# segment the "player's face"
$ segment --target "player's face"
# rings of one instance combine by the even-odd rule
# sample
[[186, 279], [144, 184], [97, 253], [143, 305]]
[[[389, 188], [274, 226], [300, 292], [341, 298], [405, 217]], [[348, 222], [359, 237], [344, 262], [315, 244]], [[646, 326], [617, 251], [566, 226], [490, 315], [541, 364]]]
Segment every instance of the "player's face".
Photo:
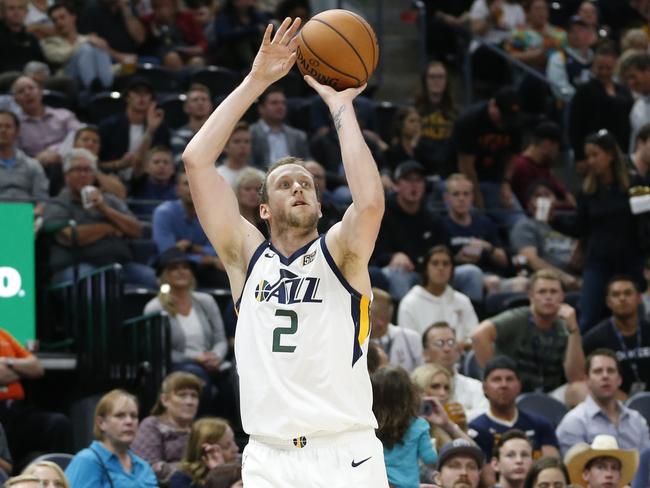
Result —
[[473, 184], [469, 181], [460, 180], [458, 181], [453, 181], [447, 185], [446, 199], [447, 203], [454, 213], [461, 215], [467, 215], [471, 210], [473, 202]]
[[540, 278], [536, 281], [530, 291], [529, 296], [534, 312], [540, 316], [545, 317], [556, 316], [564, 299], [564, 295], [560, 281], [555, 280]]
[[583, 470], [583, 478], [588, 484], [588, 488], [618, 488], [621, 475], [621, 464], [619, 460], [611, 457], [603, 457], [601, 458], [597, 458], [590, 463], [588, 469]]
[[236, 462], [238, 460], [239, 448], [235, 441], [234, 434], [231, 428], [227, 427], [226, 431], [218, 443], [222, 450], [223, 456], [226, 463], [232, 462]]
[[541, 471], [538, 475], [532, 488], [566, 488], [567, 484], [567, 481], [563, 473], [560, 469], [556, 468], [548, 468]]
[[447, 327], [432, 328], [428, 333], [426, 344], [423, 354], [427, 361], [440, 364], [449, 370], [452, 371], [460, 356], [460, 349], [452, 329]]
[[138, 409], [136, 403], [130, 398], [126, 397], [122, 397], [117, 399], [111, 413], [105, 417], [97, 417], [97, 422], [100, 430], [103, 432], [106, 442], [114, 446], [119, 446], [128, 447], [133, 441], [137, 432], [138, 422]]
[[616, 363], [612, 357], [598, 355], [593, 357], [590, 364], [590, 368], [588, 373], [587, 384], [592, 395], [597, 399], [607, 400], [614, 397], [622, 382], [622, 379], [618, 371]]
[[162, 395], [161, 400], [171, 418], [178, 423], [182, 425], [190, 425], [196, 415], [199, 403], [199, 395], [197, 391], [191, 388], [184, 388], [171, 393]]
[[477, 488], [479, 483], [480, 471], [475, 459], [468, 456], [458, 455], [447, 461], [445, 463], [441, 469], [439, 475], [440, 485], [444, 488]]
[[483, 384], [484, 392], [490, 403], [502, 408], [507, 408], [513, 405], [521, 390], [521, 384], [513, 371], [506, 369], [495, 369], [490, 373], [489, 377], [485, 379]]
[[614, 316], [621, 319], [625, 319], [633, 317], [637, 312], [638, 308], [641, 303], [641, 298], [633, 283], [629, 281], [622, 280], [611, 283], [609, 287], [606, 299], [606, 303], [608, 307], [612, 312]]
[[315, 228], [321, 214], [313, 179], [310, 172], [298, 164], [288, 164], [279, 167], [270, 174], [267, 181], [268, 203], [260, 205], [262, 219], [268, 219], [271, 224], [290, 228], [300, 228], [308, 230]]
[[508, 441], [500, 448], [498, 461], [494, 464], [501, 476], [511, 482], [523, 482], [529, 469], [532, 464], [532, 449], [530, 443], [524, 439], [515, 438]]

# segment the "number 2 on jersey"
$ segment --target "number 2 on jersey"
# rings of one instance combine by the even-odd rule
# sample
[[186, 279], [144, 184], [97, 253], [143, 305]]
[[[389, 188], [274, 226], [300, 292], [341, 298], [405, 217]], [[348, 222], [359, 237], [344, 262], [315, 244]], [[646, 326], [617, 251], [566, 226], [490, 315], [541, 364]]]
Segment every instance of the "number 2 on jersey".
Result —
[[275, 312], [275, 317], [289, 317], [290, 321], [290, 326], [279, 326], [273, 329], [273, 339], [272, 352], [282, 352], [293, 353], [297, 346], [282, 345], [281, 343], [282, 335], [291, 335], [297, 333], [298, 323], [298, 318], [296, 312], [292, 310], [286, 310], [280, 309]]

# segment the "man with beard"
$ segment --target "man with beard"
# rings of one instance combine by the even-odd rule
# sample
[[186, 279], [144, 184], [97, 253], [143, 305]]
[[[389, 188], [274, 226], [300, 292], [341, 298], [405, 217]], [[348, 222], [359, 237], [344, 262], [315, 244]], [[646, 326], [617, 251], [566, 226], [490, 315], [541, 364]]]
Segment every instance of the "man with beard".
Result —
[[586, 394], [583, 381], [584, 375], [584, 357], [575, 309], [564, 303], [564, 295], [561, 278], [556, 272], [547, 269], [538, 271], [531, 276], [529, 294], [530, 306], [520, 307], [503, 312], [482, 322], [472, 335], [473, 345], [479, 364], [484, 365], [497, 353], [510, 357], [515, 362], [524, 392], [539, 391], [549, 392], [553, 396], [573, 406], [583, 399]]
[[532, 455], [532, 446], [529, 439], [523, 431], [516, 429], [512, 429], [505, 432], [496, 443], [493, 453], [491, 465], [495, 472], [499, 474], [499, 481], [495, 488], [523, 488], [526, 476], [533, 462]]
[[638, 392], [647, 390], [650, 380], [650, 325], [639, 313], [639, 307], [641, 303], [641, 297], [635, 281], [628, 276], [620, 275], [611, 279], [607, 288], [606, 303], [612, 314], [611, 318], [606, 319], [588, 332], [583, 339], [583, 349], [587, 355], [600, 348], [609, 348], [615, 352], [620, 365], [620, 372], [622, 379], [621, 390], [630, 396]]
[[571, 446], [581, 442], [591, 443], [600, 434], [608, 434], [614, 437], [622, 449], [634, 449], [641, 450], [650, 446], [650, 437], [646, 420], [640, 413], [627, 407], [617, 399], [616, 394], [622, 383], [619, 364], [614, 352], [607, 349], [597, 349], [588, 356], [586, 364], [587, 382], [590, 393], [584, 401], [572, 410], [563, 418], [556, 431], [563, 454], [567, 452]]
[[557, 124], [550, 122], [541, 122], [533, 131], [530, 137], [530, 141], [524, 151], [516, 156], [510, 177], [512, 190], [522, 206], [526, 207], [526, 197], [530, 187], [534, 182], [542, 180], [549, 182], [557, 200], [557, 205], [563, 207], [575, 207], [575, 200], [573, 196], [561, 181], [553, 175], [551, 168], [558, 162], [562, 140], [562, 130]]
[[478, 488], [480, 479], [480, 471], [484, 462], [484, 457], [482, 451], [474, 444], [464, 439], [456, 439], [445, 444], [441, 449], [438, 462], [438, 473], [436, 477], [436, 484], [443, 488]]
[[343, 163], [352, 200], [341, 221], [333, 225], [325, 235], [319, 236], [317, 226], [321, 211], [314, 179], [299, 158], [282, 158], [269, 167], [261, 192], [260, 215], [270, 230], [270, 240], [241, 216], [233, 190], [213, 166], [238, 121], [267, 88], [287, 74], [295, 62], [299, 21], [286, 18], [271, 41], [272, 24], [268, 26], [251, 70], [239, 86], [220, 104], [184, 150], [183, 157], [199, 219], [225, 266], [238, 312], [235, 348], [239, 378], [242, 426], [251, 439], [245, 449], [242, 476], [244, 486], [308, 486], [318, 488], [349, 485], [352, 479], [357, 486], [388, 487], [382, 444], [375, 436], [377, 425], [372, 409], [373, 396], [366, 360], [370, 335], [369, 311], [372, 294], [368, 266], [384, 210], [384, 193], [377, 166], [364, 140], [354, 112], [353, 101], [366, 86], [337, 91], [306, 76], [305, 81], [319, 94], [330, 110], [339, 139]]

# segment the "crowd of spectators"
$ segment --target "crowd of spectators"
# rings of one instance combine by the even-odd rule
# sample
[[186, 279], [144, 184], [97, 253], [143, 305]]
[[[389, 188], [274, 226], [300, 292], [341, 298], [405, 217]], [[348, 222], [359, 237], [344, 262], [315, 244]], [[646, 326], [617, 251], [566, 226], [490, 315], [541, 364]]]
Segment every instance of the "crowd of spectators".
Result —
[[[641, 202], [650, 195], [650, 2], [646, 0], [454, 0], [425, 2], [429, 61], [420, 74], [418, 92], [394, 101], [387, 113], [376, 100], [359, 96], [354, 105], [366, 141], [378, 165], [386, 193], [386, 208], [370, 267], [373, 295], [368, 363], [374, 390], [374, 407], [391, 485], [398, 488], [430, 484], [441, 486], [563, 487], [571, 483], [598, 488], [633, 483], [634, 488], [649, 487], [650, 436], [646, 418], [622, 402], [650, 390], [650, 215]], [[123, 283], [151, 293], [142, 313], [166, 313], [170, 321], [172, 369], [149, 416], [130, 392], [114, 389], [101, 398], [94, 413], [94, 442], [76, 454], [63, 473], [56, 464], [36, 459], [39, 454], [72, 452], [71, 419], [26, 400], [23, 382], [45, 374], [38, 358], [0, 329], [0, 471], [16, 475], [5, 486], [240, 486], [241, 427], [237, 410], [237, 381], [232, 346], [236, 322], [232, 305], [220, 308], [211, 293], [230, 287], [220, 259], [200, 225], [181, 158], [184, 148], [223, 97], [206, 66], [218, 66], [235, 79], [249, 68], [266, 25], [288, 15], [311, 16], [309, 1], [103, 0], [86, 1], [0, 0], [0, 85], [6, 93], [0, 94], [0, 201], [33, 201], [36, 232], [46, 240], [46, 282], [66, 284], [111, 263], [120, 263]], [[268, 236], [258, 210], [265, 169], [274, 161], [289, 155], [303, 158], [314, 179], [321, 205], [320, 233], [339, 220], [351, 200], [341, 160], [339, 141], [320, 99], [281, 82], [269, 88], [235, 128], [215, 169], [233, 186], [242, 216]], [[458, 105], [459, 52], [470, 62], [474, 103]], [[532, 412], [517, 403], [527, 395], [536, 395], [569, 412], [557, 419], [544, 409]], [[111, 110], [96, 112], [101, 100], [112, 100]], [[525, 67], [512, 71], [503, 55]], [[144, 256], [135, 247], [144, 240], [150, 244]]]

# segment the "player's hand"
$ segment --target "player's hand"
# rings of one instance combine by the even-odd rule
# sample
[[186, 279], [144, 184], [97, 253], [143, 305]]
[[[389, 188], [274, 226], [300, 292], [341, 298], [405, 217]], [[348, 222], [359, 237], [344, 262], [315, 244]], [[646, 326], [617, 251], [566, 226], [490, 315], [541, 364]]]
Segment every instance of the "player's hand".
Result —
[[297, 41], [295, 35], [299, 28], [301, 20], [298, 17], [292, 21], [288, 16], [282, 23], [271, 41], [271, 34], [274, 27], [269, 23], [264, 33], [262, 44], [256, 56], [249, 77], [266, 85], [270, 85], [285, 76], [289, 71], [295, 62], [296, 56]]
[[305, 75], [304, 79], [319, 95], [328, 106], [331, 111], [337, 110], [343, 102], [344, 103], [350, 102], [366, 89], [367, 83], [357, 88], [348, 88], [342, 91], [338, 91], [328, 85], [321, 84], [309, 75]]

